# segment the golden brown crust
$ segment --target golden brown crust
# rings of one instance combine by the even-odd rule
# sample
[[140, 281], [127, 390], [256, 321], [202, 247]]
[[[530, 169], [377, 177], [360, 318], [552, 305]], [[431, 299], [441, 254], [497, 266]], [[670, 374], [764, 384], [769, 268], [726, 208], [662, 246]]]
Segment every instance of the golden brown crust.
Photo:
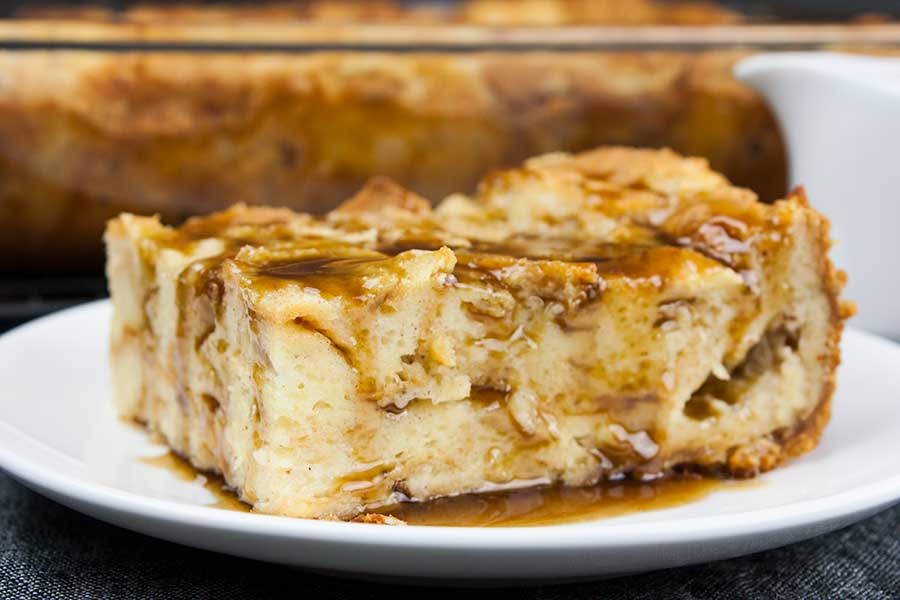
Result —
[[389, 515], [374, 513], [365, 513], [354, 518], [353, 522], [383, 525], [396, 526], [402, 526], [407, 524], [406, 522], [396, 517]]
[[[809, 452], [817, 446], [831, 415], [831, 404], [836, 385], [836, 375], [840, 360], [840, 343], [845, 321], [856, 313], [855, 304], [840, 298], [847, 279], [846, 273], [836, 268], [828, 256], [832, 243], [829, 235], [830, 223], [824, 215], [810, 211], [817, 221], [820, 229], [818, 259], [818, 269], [826, 297], [830, 305], [830, 335], [824, 351], [819, 357], [826, 378], [817, 404], [814, 410], [806, 419], [787, 431], [777, 433], [770, 438], [760, 440], [759, 444], [736, 448], [729, 458], [725, 468], [729, 474], [736, 477], [750, 477], [775, 468], [789, 460]], [[789, 196], [805, 207], [810, 207], [803, 186], [796, 188]]]
[[[806, 421], [780, 440], [781, 451], [778, 463], [808, 452], [817, 446], [822, 433], [830, 418], [832, 397], [836, 386], [836, 374], [840, 361], [840, 343], [845, 321], [856, 313], [856, 305], [841, 298], [841, 293], [846, 283], [847, 277], [846, 273], [836, 268], [827, 255], [832, 245], [829, 235], [830, 223], [825, 216], [815, 213], [819, 219], [822, 232], [820, 238], [819, 267], [826, 297], [830, 303], [830, 315], [831, 335], [826, 351], [819, 359], [824, 363], [827, 380], [822, 390], [821, 398], [815, 411]], [[809, 206], [804, 189], [800, 187], [792, 193], [800, 197], [805, 204]]]
[[425, 216], [430, 213], [430, 203], [425, 199], [401, 186], [389, 178], [381, 176], [376, 176], [367, 181], [364, 187], [351, 198], [334, 210], [332, 214], [351, 216], [355, 214], [361, 214], [382, 212], [389, 209], [394, 209], [415, 215]]

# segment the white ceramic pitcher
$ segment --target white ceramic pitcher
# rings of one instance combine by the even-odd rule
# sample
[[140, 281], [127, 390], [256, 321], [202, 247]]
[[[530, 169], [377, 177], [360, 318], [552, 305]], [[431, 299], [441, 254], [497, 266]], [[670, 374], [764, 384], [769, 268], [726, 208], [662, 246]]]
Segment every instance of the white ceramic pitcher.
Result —
[[757, 90], [768, 100], [778, 120], [787, 143], [791, 186], [804, 184], [812, 205], [827, 216], [833, 223], [832, 235], [838, 242], [833, 252], [836, 263], [848, 272], [849, 282], [845, 297], [857, 302], [860, 310], [852, 324], [895, 338], [900, 338], [900, 59], [868, 57], [822, 52], [760, 54], [737, 63], [734, 74]]

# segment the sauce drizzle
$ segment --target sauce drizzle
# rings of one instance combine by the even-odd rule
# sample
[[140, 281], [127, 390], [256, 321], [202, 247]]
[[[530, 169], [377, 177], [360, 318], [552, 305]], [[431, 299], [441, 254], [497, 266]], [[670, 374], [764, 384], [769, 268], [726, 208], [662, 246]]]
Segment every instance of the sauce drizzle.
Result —
[[[753, 480], [724, 480], [688, 475], [645, 482], [627, 480], [601, 483], [594, 486], [575, 488], [551, 486], [456, 496], [420, 503], [401, 503], [376, 511], [402, 519], [411, 525], [489, 527], [532, 526], [556, 525], [602, 519], [653, 510], [677, 507], [704, 498], [714, 491], [740, 489], [759, 484]], [[216, 501], [207, 506], [220, 509], [250, 512], [252, 507], [240, 501], [219, 476], [199, 472], [183, 459], [170, 452], [160, 456], [138, 459], [146, 465], [167, 470], [183, 481], [192, 482], [203, 477], [203, 487], [215, 495]]]
[[159, 456], [151, 457], [142, 457], [138, 459], [142, 464], [168, 471], [181, 481], [191, 482], [201, 479], [203, 487], [215, 497], [215, 501], [205, 506], [214, 508], [243, 512], [249, 512], [253, 509], [247, 504], [238, 499], [234, 493], [230, 491], [221, 477], [210, 473], [202, 473], [190, 465], [187, 461], [170, 451]]
[[687, 476], [660, 479], [650, 482], [627, 481], [603, 482], [593, 486], [576, 488], [553, 486], [443, 498], [424, 503], [407, 503], [388, 508], [382, 511], [414, 525], [486, 527], [543, 526], [589, 521], [660, 509], [672, 508], [702, 499], [714, 491], [743, 486], [745, 482], [721, 480], [696, 476]]

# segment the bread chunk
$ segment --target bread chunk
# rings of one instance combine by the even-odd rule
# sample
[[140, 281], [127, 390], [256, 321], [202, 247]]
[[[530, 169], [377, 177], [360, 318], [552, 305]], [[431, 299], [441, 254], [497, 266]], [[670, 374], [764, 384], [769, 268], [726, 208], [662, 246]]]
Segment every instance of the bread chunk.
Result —
[[769, 206], [748, 190], [734, 187], [699, 159], [681, 157], [670, 151], [609, 147], [575, 155], [549, 154], [486, 178], [473, 196], [450, 195], [437, 207], [386, 179], [377, 179], [324, 218], [273, 208], [236, 206], [172, 229], [151, 218], [122, 214], [107, 227], [108, 270], [114, 309], [111, 349], [115, 399], [122, 415], [145, 423], [199, 469], [219, 472], [244, 500], [261, 512], [302, 517], [350, 519], [388, 504], [535, 484], [587, 485], [604, 478], [657, 478], [682, 469], [752, 477], [814, 447], [828, 418], [842, 323], [851, 310], [838, 299], [843, 277], [828, 261], [828, 221], [809, 207], [801, 190]]

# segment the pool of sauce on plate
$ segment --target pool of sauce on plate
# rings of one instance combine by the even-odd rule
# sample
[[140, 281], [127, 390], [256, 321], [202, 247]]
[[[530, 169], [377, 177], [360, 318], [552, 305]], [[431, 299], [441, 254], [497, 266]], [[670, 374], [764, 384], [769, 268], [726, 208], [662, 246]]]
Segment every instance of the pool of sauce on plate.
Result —
[[212, 494], [215, 500], [205, 506], [214, 508], [245, 512], [249, 512], [251, 507], [238, 499], [236, 495], [228, 489], [221, 477], [208, 473], [202, 473], [193, 467], [185, 460], [170, 451], [160, 456], [138, 458], [139, 462], [145, 465], [166, 470], [173, 474], [177, 479], [187, 482], [193, 482], [201, 478], [203, 487]]
[[[419, 503], [403, 503], [378, 511], [401, 519], [412, 525], [453, 526], [531, 526], [561, 524], [615, 517], [639, 512], [678, 507], [701, 499], [715, 491], [741, 488], [756, 484], [752, 481], [734, 481], [692, 476], [685, 476], [646, 482], [629, 481], [606, 482], [593, 486], [580, 488], [542, 487], [519, 490], [465, 495]], [[177, 455], [170, 452], [159, 457], [141, 458], [140, 462], [146, 465], [167, 470], [183, 481], [195, 481], [200, 474], [205, 480], [203, 487], [212, 493], [216, 501], [208, 505], [215, 508], [247, 512], [252, 509], [226, 487], [222, 479], [214, 475], [200, 473]]]
[[425, 503], [412, 503], [400, 504], [383, 511], [414, 525], [461, 526], [532, 526], [562, 524], [621, 516], [633, 513], [677, 507], [703, 498], [714, 491], [742, 484], [733, 482], [701, 477], [680, 477], [649, 482], [626, 481], [603, 482], [594, 486], [577, 488], [546, 487], [444, 498]]

